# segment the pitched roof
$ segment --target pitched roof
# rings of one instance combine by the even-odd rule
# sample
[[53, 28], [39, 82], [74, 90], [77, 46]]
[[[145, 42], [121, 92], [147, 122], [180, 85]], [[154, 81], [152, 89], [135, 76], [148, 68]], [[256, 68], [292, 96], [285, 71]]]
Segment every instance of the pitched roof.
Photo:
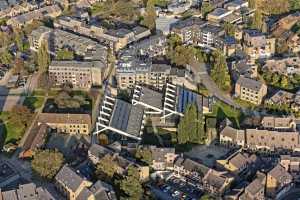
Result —
[[152, 147], [151, 150], [152, 155], [152, 159], [158, 162], [162, 162], [166, 160], [165, 159], [166, 154], [175, 154], [175, 148], [162, 148]]
[[290, 182], [292, 181], [292, 177], [285, 169], [282, 165], [279, 164], [273, 168], [268, 174], [268, 176], [271, 176], [275, 179], [280, 183], [285, 183]]
[[66, 113], [68, 114], [62, 113], [40, 113], [38, 117], [38, 122], [41, 123], [50, 124], [48, 123], [66, 124], [88, 124], [90, 128], [91, 124], [91, 118], [89, 114], [72, 114]]
[[82, 183], [84, 180], [85, 182], [85, 178], [82, 177], [78, 174], [72, 169], [67, 165], [64, 165], [55, 177], [55, 180], [59, 181], [57, 182], [62, 182], [66, 187], [70, 189], [74, 192], [77, 191], [77, 190]]
[[228, 161], [233, 165], [238, 168], [240, 168], [245, 165], [248, 161], [248, 160], [243, 154], [239, 153], [237, 154]]
[[247, 78], [242, 76], [240, 76], [237, 82], [237, 84], [241, 85], [243, 87], [248, 88], [255, 91], [259, 91], [262, 87], [264, 84], [262, 82], [254, 80], [254, 79]]

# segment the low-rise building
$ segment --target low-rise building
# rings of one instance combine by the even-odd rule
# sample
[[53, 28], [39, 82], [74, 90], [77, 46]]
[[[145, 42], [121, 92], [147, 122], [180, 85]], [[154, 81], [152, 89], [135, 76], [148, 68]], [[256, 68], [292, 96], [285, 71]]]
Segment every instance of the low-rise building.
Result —
[[37, 200], [51, 200], [55, 199], [49, 192], [48, 190], [42, 187], [38, 187], [33, 183], [26, 183], [28, 184], [23, 184], [19, 185], [17, 189], [5, 190], [6, 191], [0, 189], [0, 199], [3, 200], [24, 200], [28, 199]]
[[271, 59], [267, 60], [262, 68], [265, 71], [269, 73], [276, 73], [278, 74], [287, 76], [296, 74], [300, 74], [300, 58], [298, 57], [290, 57], [286, 58], [279, 58]]
[[[143, 38], [150, 36], [151, 34], [150, 30], [144, 27], [138, 26], [130, 27], [126, 28], [122, 27], [118, 27], [111, 29], [105, 27], [98, 23], [87, 23], [78, 18], [72, 17], [68, 17], [64, 16], [61, 17], [55, 22], [54, 26], [58, 28], [62, 28], [68, 30], [81, 34], [85, 36], [91, 37], [108, 46], [114, 51], [118, 51], [133, 42], [135, 42]], [[94, 19], [90, 21], [95, 21]]]
[[240, 130], [233, 128], [230, 126], [226, 126], [220, 133], [220, 143], [228, 145], [237, 145], [243, 147], [245, 144], [246, 143], [245, 138], [245, 132], [244, 130]]
[[202, 180], [203, 184], [205, 190], [211, 194], [217, 196], [222, 196], [224, 193], [230, 186], [234, 180], [234, 178], [226, 172], [220, 172], [213, 169], [209, 169], [209, 170], [205, 175]]
[[100, 198], [98, 197], [100, 197], [106, 200], [115, 200], [117, 199], [115, 194], [111, 186], [101, 181], [98, 181], [94, 184], [74, 171], [72, 168], [67, 165], [64, 165], [55, 177], [55, 184], [57, 189], [67, 198], [71, 200], [95, 200]]
[[253, 79], [251, 79], [241, 76], [238, 80], [235, 85], [235, 96], [238, 97], [243, 100], [247, 101], [256, 105], [260, 105], [262, 103], [263, 99], [267, 93], [267, 86], [263, 83], [261, 81], [257, 81]]
[[152, 165], [151, 167], [155, 170], [164, 170], [168, 169], [173, 168], [173, 166], [174, 162], [178, 155], [176, 154], [175, 153], [175, 148], [160, 148], [153, 146], [151, 146], [150, 149], [152, 156], [153, 162], [152, 160]]
[[49, 79], [52, 81], [55, 86], [60, 86], [67, 83], [71, 83], [73, 87], [78, 88], [90, 88], [93, 86], [98, 86], [102, 85], [102, 81], [103, 81], [106, 68], [106, 64], [99, 61], [52, 61], [49, 66], [48, 71], [49, 75]]
[[264, 35], [264, 34], [256, 30], [250, 29], [251, 30], [247, 29], [248, 30], [244, 30], [243, 39], [243, 49], [245, 52], [250, 58], [252, 60], [267, 58], [271, 57], [275, 52], [275, 38], [269, 38]]
[[300, 158], [299, 156], [287, 155], [281, 155], [280, 158], [280, 162], [281, 166], [283, 166], [287, 172], [291, 173], [294, 177], [297, 176], [299, 176], [300, 170]]
[[207, 174], [210, 169], [204, 165], [191, 159], [187, 158], [178, 157], [174, 163], [174, 167], [173, 169], [176, 176], [182, 176], [198, 182], [202, 180], [205, 175]]
[[271, 151], [273, 151], [279, 149], [284, 149], [294, 151], [299, 150], [299, 133], [293, 131], [289, 132], [285, 131], [271, 131], [267, 130], [251, 129], [247, 129], [246, 132], [246, 146], [251, 149], [267, 149]]
[[296, 131], [296, 123], [294, 118], [292, 117], [280, 117], [268, 116], [264, 116], [261, 123], [264, 129], [275, 130], [285, 130]]
[[68, 114], [62, 113], [40, 113], [37, 120], [38, 124], [38, 125], [43, 124], [47, 124], [50, 128], [55, 130], [59, 132], [70, 134], [80, 134], [87, 135], [90, 133], [91, 129], [91, 118], [89, 114], [72, 114], [66, 113]]
[[104, 156], [109, 154], [112, 155], [113, 155], [114, 152], [111, 150], [103, 146], [96, 144], [92, 144], [88, 150], [88, 155], [89, 159], [93, 162], [92, 163], [96, 165], [98, 162], [99, 164], [100, 159], [104, 157]]
[[31, 11], [11, 18], [7, 21], [7, 24], [12, 26], [21, 28], [22, 27], [27, 24], [31, 23], [35, 20], [40, 20], [46, 17], [50, 17], [54, 18], [60, 15], [62, 11], [60, 7], [57, 5], [50, 5], [52, 6], [47, 6]]
[[96, 61], [101, 61], [105, 66], [107, 62], [107, 48], [104, 46], [86, 37], [81, 36], [65, 31], [58, 29], [53, 29], [46, 27], [42, 26], [32, 32], [29, 37], [30, 48], [34, 51], [38, 51], [38, 50], [44, 40], [48, 43], [48, 47], [49, 53], [55, 56], [58, 50], [62, 49], [67, 48], [74, 52], [76, 56], [80, 57], [84, 60], [91, 61], [91, 60]]
[[272, 198], [277, 198], [275, 197], [279, 196], [287, 191], [292, 187], [293, 183], [292, 184], [293, 178], [287, 171], [286, 171], [284, 167], [279, 164], [278, 165], [274, 167], [271, 171], [267, 173], [266, 188], [266, 195]]
[[258, 172], [255, 179], [248, 185], [245, 188], [243, 193], [239, 198], [239, 200], [265, 200], [265, 191], [266, 179], [266, 175], [262, 173]]

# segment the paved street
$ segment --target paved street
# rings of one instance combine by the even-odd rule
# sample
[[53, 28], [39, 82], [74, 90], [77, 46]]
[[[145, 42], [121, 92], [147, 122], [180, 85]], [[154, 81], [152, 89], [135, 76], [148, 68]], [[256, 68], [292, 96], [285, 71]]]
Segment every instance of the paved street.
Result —
[[196, 82], [201, 83], [208, 89], [209, 93], [225, 103], [230, 105], [236, 108], [240, 108], [240, 106], [233, 101], [231, 97], [225, 94], [219, 89], [208, 73], [206, 64], [205, 63], [201, 63], [197, 61], [195, 61], [191, 66], [191, 70], [195, 75], [196, 76], [195, 79]]

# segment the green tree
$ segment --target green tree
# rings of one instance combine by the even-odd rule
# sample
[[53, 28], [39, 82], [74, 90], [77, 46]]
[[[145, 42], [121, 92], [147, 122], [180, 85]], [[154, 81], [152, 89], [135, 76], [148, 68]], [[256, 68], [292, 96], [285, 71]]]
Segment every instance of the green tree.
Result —
[[228, 22], [225, 22], [223, 26], [224, 29], [226, 34], [229, 36], [234, 36], [236, 28], [234, 25]]
[[37, 53], [37, 64], [39, 68], [40, 71], [42, 72], [46, 72], [48, 69], [48, 67], [50, 63], [50, 56], [48, 52], [48, 43], [45, 41], [44, 40], [41, 44]]
[[121, 190], [123, 191], [126, 196], [125, 199], [135, 200], [139, 200], [142, 199], [143, 193], [144, 191], [142, 185], [139, 180], [139, 174], [138, 169], [132, 166], [131, 165], [128, 169], [127, 174], [124, 179], [121, 180], [120, 185]]
[[201, 13], [204, 18], [206, 18], [207, 14], [211, 12], [214, 8], [214, 6], [208, 2], [203, 2], [201, 6]]
[[217, 50], [213, 52], [212, 59], [213, 59], [211, 72], [211, 76], [219, 88], [225, 91], [227, 91], [230, 89], [231, 85], [231, 79], [230, 77], [228, 68], [225, 57], [219, 50]]
[[259, 30], [262, 30], [264, 23], [263, 15], [262, 14], [261, 10], [257, 9], [256, 10], [252, 19], [251, 28]]
[[208, 194], [203, 195], [200, 199], [201, 200], [212, 200], [216, 199], [214, 198]]
[[1, 64], [5, 64], [7, 65], [12, 63], [13, 57], [7, 49], [5, 50], [0, 55], [0, 60]]
[[118, 170], [118, 166], [113, 159], [113, 155], [112, 157], [109, 153], [102, 158], [100, 160], [96, 167], [96, 174], [98, 177], [98, 178], [107, 180], [108, 181], [112, 179], [114, 175], [117, 171]]
[[143, 22], [142, 23], [143, 25], [147, 27], [151, 30], [154, 30], [156, 25], [155, 23], [156, 17], [156, 12], [154, 4], [155, 3], [154, 0], [148, 0], [147, 3], [146, 7], [146, 11]]
[[280, 84], [282, 88], [288, 88], [289, 84], [289, 82], [288, 77], [284, 76], [282, 76], [281, 79]]
[[49, 180], [53, 179], [53, 177], [57, 174], [59, 170], [62, 166], [64, 162], [64, 158], [62, 154], [56, 150], [52, 150], [46, 149], [48, 150], [37, 150], [34, 154], [34, 156], [32, 162], [31, 161], [32, 168], [38, 175]]
[[204, 143], [206, 138], [206, 134], [204, 130], [204, 122], [202, 114], [200, 114], [197, 110], [196, 106], [193, 104], [189, 104], [187, 107], [183, 117], [180, 120], [180, 122], [178, 126], [178, 136], [177, 136], [179, 145], [180, 144], [193, 143]]
[[248, 0], [249, 6], [249, 8], [254, 9], [256, 6], [256, 0]]
[[150, 149], [143, 148], [139, 148], [141, 149], [138, 149], [135, 155], [135, 157], [144, 162], [148, 164], [148, 165], [152, 165], [152, 161], [153, 161], [152, 157], [152, 153]]
[[300, 10], [300, 1], [298, 0], [289, 0], [289, 4], [290, 10]]
[[24, 38], [24, 34], [21, 32], [23, 31], [15, 30], [14, 34], [15, 36], [15, 42], [17, 46], [19, 51], [24, 51], [24, 41], [23, 43]]

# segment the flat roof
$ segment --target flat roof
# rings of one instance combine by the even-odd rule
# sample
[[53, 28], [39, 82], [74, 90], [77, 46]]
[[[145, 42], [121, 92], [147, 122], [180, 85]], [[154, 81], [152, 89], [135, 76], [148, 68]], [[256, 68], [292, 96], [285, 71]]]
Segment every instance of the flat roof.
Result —
[[162, 109], [163, 107], [163, 94], [159, 92], [152, 90], [146, 87], [142, 87], [140, 98], [140, 100], [141, 102], [152, 106], [157, 108]]

